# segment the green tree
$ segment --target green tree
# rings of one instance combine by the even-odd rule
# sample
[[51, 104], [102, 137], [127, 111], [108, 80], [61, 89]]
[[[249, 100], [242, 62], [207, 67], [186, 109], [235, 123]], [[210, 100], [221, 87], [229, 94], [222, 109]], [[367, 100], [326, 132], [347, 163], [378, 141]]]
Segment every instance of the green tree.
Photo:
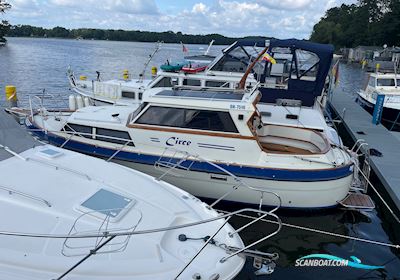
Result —
[[[218, 34], [196, 35], [184, 34], [180, 32], [176, 33], [172, 31], [160, 32], [155, 32], [132, 30], [128, 31], [124, 30], [114, 30], [110, 29], [108, 30], [96, 29], [82, 28], [70, 30], [62, 27], [55, 27], [51, 29], [45, 29], [41, 27], [36, 27], [28, 25], [13, 25], [9, 31], [8, 36], [19, 37], [47, 37], [70, 38], [78, 38], [104, 40], [127, 41], [152, 42], [161, 41], [168, 43], [177, 43], [182, 42], [186, 44], [208, 44], [213, 38], [215, 41], [215, 45], [229, 45], [240, 38], [231, 38]], [[251, 38], [263, 40], [268, 38], [264, 37], [253, 37]]]
[[66, 28], [57, 26], [52, 29], [47, 32], [49, 33], [47, 33], [49, 37], [64, 38], [68, 38], [70, 34], [70, 31], [67, 29]]
[[323, 43], [330, 43], [334, 44], [336, 48], [343, 47], [354, 47], [358, 45], [381, 45], [385, 44], [392, 45], [399, 44], [400, 34], [400, 0], [359, 0], [357, 4], [347, 5], [343, 4], [339, 7], [335, 7], [328, 10], [325, 15], [314, 27], [311, 35], [310, 40]]
[[392, 0], [387, 8], [387, 13], [385, 13], [383, 17], [379, 23], [379, 32], [380, 30], [379, 36], [380, 42], [389, 46], [400, 45], [400, 0]]
[[[9, 25], [8, 21], [2, 20], [0, 23], [0, 42], [6, 42], [6, 39], [3, 37], [6, 35], [10, 28], [10, 23]], [[11, 8], [11, 5], [4, 0], [0, 0], [0, 13], [4, 13], [7, 10]]]

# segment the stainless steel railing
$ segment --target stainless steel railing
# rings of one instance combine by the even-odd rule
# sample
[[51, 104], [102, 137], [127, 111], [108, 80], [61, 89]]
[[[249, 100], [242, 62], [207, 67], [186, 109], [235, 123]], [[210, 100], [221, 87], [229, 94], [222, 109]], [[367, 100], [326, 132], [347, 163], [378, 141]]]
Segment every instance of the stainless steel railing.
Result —
[[11, 195], [15, 194], [41, 203], [47, 206], [48, 207], [52, 207], [51, 203], [48, 201], [42, 198], [23, 192], [17, 190], [9, 187], [7, 187], [0, 185], [0, 190], [2, 190], [8, 192], [10, 196]]
[[[239, 188], [242, 187], [246, 188], [250, 191], [258, 192], [260, 195], [259, 210], [261, 210], [265, 194], [274, 196], [277, 201], [277, 205], [270, 212], [274, 212], [281, 207], [282, 201], [280, 197], [277, 193], [263, 189], [258, 188], [250, 186], [243, 180], [219, 165], [213, 162], [203, 158], [201, 156], [188, 153], [188, 152], [179, 150], [174, 148], [169, 147], [165, 148], [159, 159], [155, 163], [155, 168], [168, 168], [156, 179], [160, 180], [175, 169], [183, 169], [189, 172], [196, 161], [200, 162], [204, 162], [215, 168], [233, 179], [233, 181], [237, 183], [232, 188], [232, 189], [225, 193], [209, 206], [214, 207], [218, 203], [227, 197]], [[186, 162], [186, 166], [182, 164]]]

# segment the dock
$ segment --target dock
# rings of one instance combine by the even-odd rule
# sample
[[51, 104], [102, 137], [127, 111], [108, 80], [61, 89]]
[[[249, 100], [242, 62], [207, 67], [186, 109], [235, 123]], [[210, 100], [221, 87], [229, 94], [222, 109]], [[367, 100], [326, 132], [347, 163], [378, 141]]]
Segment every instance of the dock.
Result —
[[374, 125], [372, 122], [372, 116], [367, 112], [358, 104], [354, 101], [354, 97], [352, 97], [340, 89], [336, 89], [333, 93], [329, 102], [330, 106], [335, 114], [340, 118], [345, 128], [354, 141], [363, 139], [368, 143], [369, 147], [380, 152], [383, 156], [370, 156], [370, 164], [372, 169], [390, 196], [398, 211], [400, 210], [400, 139], [382, 125]]

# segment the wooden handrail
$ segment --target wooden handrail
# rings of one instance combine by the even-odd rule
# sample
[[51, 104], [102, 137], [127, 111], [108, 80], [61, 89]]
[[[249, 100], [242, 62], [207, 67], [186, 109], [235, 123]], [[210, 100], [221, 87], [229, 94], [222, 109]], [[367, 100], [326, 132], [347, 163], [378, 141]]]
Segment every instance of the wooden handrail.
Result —
[[270, 46], [267, 46], [261, 51], [257, 57], [250, 65], [241, 79], [238, 86], [238, 89], [244, 89], [247, 78], [251, 71], [254, 67], [258, 60], [268, 51], [269, 47]]

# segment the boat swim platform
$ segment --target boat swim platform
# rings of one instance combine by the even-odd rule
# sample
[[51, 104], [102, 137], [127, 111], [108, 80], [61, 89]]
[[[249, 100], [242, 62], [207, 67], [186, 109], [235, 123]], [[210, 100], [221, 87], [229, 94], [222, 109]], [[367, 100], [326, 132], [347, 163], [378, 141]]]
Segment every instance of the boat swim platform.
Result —
[[367, 143], [370, 149], [374, 149], [382, 153], [382, 157], [371, 155], [369, 160], [372, 169], [390, 196], [398, 211], [400, 211], [400, 139], [382, 125], [376, 125], [372, 123], [372, 116], [359, 105], [355, 102], [354, 98], [340, 89], [337, 89], [332, 92], [329, 104], [336, 116], [340, 118], [344, 127], [355, 142], [362, 139]]

